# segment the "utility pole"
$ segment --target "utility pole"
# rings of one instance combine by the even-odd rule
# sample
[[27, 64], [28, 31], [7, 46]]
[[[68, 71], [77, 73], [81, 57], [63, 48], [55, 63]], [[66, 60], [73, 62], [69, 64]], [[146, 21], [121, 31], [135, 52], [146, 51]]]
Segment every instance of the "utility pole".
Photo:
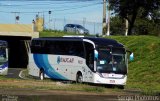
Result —
[[19, 22], [19, 18], [20, 20], [19, 13], [21, 12], [11, 12], [15, 14], [15, 24], [18, 24]]
[[106, 0], [103, 0], [103, 20], [102, 31], [102, 35], [105, 36], [106, 34]]
[[55, 24], [56, 22], [56, 17], [54, 20], [54, 31], [56, 28]]
[[67, 25], [66, 24], [66, 20], [64, 16], [64, 19], [63, 26]]
[[126, 29], [125, 36], [129, 35], [128, 34], [128, 20], [126, 18], [125, 22], [126, 20]]
[[85, 16], [83, 19], [83, 26], [85, 27], [86, 20]]
[[16, 16], [15, 19], [16, 19], [15, 23], [18, 24], [19, 22], [19, 18], [20, 20], [19, 16]]
[[45, 27], [45, 20], [44, 11], [43, 14], [43, 30]]
[[94, 35], [95, 33], [95, 21], [94, 23]]
[[50, 26], [51, 28], [50, 24], [51, 18], [50, 20], [51, 11], [47, 12], [49, 13], [49, 30], [51, 30], [51, 29]]
[[107, 36], [110, 36], [110, 5], [109, 0], [108, 1], [108, 8], [107, 6], [108, 10], [108, 25], [107, 32]]

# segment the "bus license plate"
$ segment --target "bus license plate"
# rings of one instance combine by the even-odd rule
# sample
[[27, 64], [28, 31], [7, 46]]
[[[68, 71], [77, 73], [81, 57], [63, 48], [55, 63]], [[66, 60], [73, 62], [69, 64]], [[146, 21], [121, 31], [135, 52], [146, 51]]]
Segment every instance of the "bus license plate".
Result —
[[110, 80], [110, 83], [115, 83], [115, 80]]

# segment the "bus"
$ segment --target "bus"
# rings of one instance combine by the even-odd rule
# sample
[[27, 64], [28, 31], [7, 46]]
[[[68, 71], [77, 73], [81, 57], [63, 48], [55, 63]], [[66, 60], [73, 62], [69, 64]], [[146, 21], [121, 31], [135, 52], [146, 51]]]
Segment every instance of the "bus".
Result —
[[6, 41], [0, 40], [0, 75], [7, 75], [8, 71], [8, 45]]
[[49, 77], [49, 78], [61, 80], [68, 80], [75, 81], [79, 83], [85, 82], [99, 84], [105, 84], [118, 85], [123, 87], [126, 83], [127, 79], [128, 67], [128, 60], [127, 55], [128, 53], [126, 48], [122, 44], [117, 42], [116, 40], [103, 38], [91, 37], [74, 37], [68, 36], [70, 37], [66, 37], [36, 38], [32, 39], [30, 49], [31, 47], [31, 51], [29, 55], [29, 66], [28, 64], [29, 71], [29, 75], [36, 76], [37, 76], [42, 80]]

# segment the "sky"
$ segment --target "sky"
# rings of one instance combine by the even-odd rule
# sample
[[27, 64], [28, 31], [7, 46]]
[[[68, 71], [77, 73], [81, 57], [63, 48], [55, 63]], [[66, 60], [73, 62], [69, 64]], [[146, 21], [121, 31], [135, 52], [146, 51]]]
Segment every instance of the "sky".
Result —
[[[49, 17], [51, 22], [55, 23], [55, 20], [56, 19], [57, 19], [56, 21], [61, 20], [63, 20], [63, 25], [65, 21], [66, 24], [68, 20], [69, 21], [79, 21], [84, 22], [82, 21], [91, 22], [96, 22], [96, 24], [99, 23], [99, 24], [102, 23], [102, 18], [103, 4], [103, 0], [0, 0], [0, 23], [15, 23], [15, 16], [19, 16], [20, 18], [19, 23], [28, 24], [32, 23], [32, 20], [35, 19], [36, 15], [38, 14], [38, 15], [43, 17], [44, 15], [46, 26], [48, 22], [49, 24]], [[51, 14], [48, 13], [48, 11], [51, 11]]]

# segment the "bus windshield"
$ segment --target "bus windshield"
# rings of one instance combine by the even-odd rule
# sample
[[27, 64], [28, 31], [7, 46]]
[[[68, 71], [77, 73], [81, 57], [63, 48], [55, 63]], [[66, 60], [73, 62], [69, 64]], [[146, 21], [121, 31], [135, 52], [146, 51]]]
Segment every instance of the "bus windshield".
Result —
[[6, 52], [6, 48], [0, 48], [0, 65], [5, 64], [3, 63], [7, 61]]
[[125, 52], [124, 48], [99, 48], [98, 52], [97, 67], [97, 71], [101, 73], [111, 73], [122, 74], [126, 74], [127, 72], [127, 66], [125, 56]]

